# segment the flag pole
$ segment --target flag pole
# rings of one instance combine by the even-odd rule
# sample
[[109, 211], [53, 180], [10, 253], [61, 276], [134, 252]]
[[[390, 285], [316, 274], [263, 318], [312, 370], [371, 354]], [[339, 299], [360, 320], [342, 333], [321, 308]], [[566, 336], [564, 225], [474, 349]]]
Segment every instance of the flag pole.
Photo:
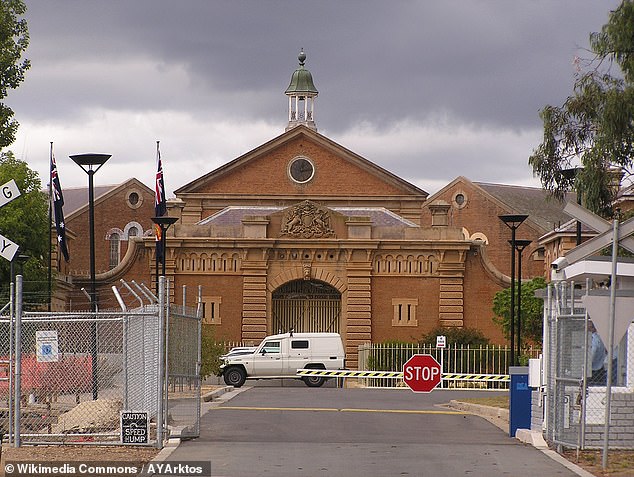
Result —
[[52, 191], [51, 168], [53, 153], [53, 143], [51, 140], [50, 144], [49, 167], [49, 178], [48, 191], [49, 195], [48, 208], [48, 233], [49, 237], [48, 248], [48, 312], [51, 312], [52, 306], [52, 232]]
[[[155, 244], [155, 261], [156, 279], [156, 283], [157, 297], [159, 290], [159, 278], [160, 274], [159, 267], [159, 248], [157, 248], [161, 246], [157, 241]], [[157, 174], [158, 174], [159, 170], [158, 166], [161, 166], [160, 159], [160, 142], [158, 139], [156, 142]], [[158, 215], [156, 211], [159, 198], [158, 193], [159, 193], [157, 188], [158, 186], [156, 182], [159, 178], [155, 178], [155, 215]], [[155, 227], [155, 234], [157, 231]], [[159, 230], [162, 231], [159, 226]]]

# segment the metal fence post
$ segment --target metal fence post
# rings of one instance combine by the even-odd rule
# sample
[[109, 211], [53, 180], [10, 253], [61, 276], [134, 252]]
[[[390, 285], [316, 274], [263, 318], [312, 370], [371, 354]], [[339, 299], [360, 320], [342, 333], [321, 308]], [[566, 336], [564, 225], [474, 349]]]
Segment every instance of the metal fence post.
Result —
[[163, 389], [163, 423], [168, 423], [169, 399], [169, 335], [171, 310], [170, 305], [170, 280], [166, 278], [165, 285], [165, 312], [164, 329], [162, 333], [164, 340], [163, 348], [164, 352]]
[[606, 470], [608, 462], [609, 436], [610, 426], [611, 400], [613, 361], [614, 331], [616, 300], [617, 275], [618, 253], [618, 246], [619, 218], [613, 220], [612, 259], [611, 263], [609, 317], [608, 343], [607, 348], [608, 354], [606, 392], [605, 418], [604, 429], [604, 436], [602, 462], [602, 468]]
[[14, 411], [14, 404], [13, 393], [15, 364], [14, 341], [15, 300], [15, 284], [12, 280], [10, 284], [10, 310], [9, 341], [9, 364], [8, 399], [8, 443], [13, 442], [14, 434], [14, 425], [13, 421]]
[[197, 336], [198, 340], [197, 347], [197, 361], [195, 369], [196, 373], [198, 386], [197, 393], [198, 403], [196, 407], [196, 419], [197, 427], [196, 432], [200, 434], [200, 424], [201, 410], [200, 401], [202, 381], [200, 374], [202, 363], [202, 323], [203, 315], [202, 317], [203, 307], [202, 294], [203, 287], [199, 284], [198, 291], [198, 299], [196, 312], [197, 324]]
[[163, 399], [164, 375], [165, 371], [164, 356], [164, 331], [163, 326], [165, 315], [165, 276], [159, 276], [159, 290], [158, 329], [159, 335], [158, 358], [159, 369], [158, 384], [158, 396], [156, 424], [157, 425], [156, 438], [157, 438], [156, 447], [160, 449], [163, 444], [163, 410], [164, 404]]
[[21, 400], [21, 340], [21, 326], [23, 305], [22, 288], [23, 284], [22, 279], [22, 275], [16, 275], [16, 296], [15, 319], [15, 366], [14, 393], [14, 447], [20, 447], [20, 422], [21, 412], [20, 408]]

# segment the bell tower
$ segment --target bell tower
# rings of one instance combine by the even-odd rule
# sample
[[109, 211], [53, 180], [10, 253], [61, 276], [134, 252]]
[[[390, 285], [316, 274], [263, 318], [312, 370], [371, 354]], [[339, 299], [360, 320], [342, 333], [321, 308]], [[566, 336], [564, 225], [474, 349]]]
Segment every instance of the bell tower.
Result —
[[285, 131], [287, 131], [299, 125], [304, 125], [316, 131], [317, 129], [314, 120], [314, 100], [317, 96], [318, 92], [313, 82], [312, 75], [304, 66], [306, 59], [306, 55], [302, 49], [298, 56], [299, 66], [292, 75], [290, 83], [285, 93], [288, 97], [289, 101], [288, 106], [288, 124]]

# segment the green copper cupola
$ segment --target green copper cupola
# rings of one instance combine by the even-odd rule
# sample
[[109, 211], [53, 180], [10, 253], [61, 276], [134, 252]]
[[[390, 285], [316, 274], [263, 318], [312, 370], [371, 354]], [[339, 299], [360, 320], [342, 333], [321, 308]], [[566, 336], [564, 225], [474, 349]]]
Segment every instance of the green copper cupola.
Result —
[[288, 112], [288, 121], [287, 131], [299, 125], [304, 125], [316, 131], [317, 129], [314, 120], [314, 100], [317, 96], [318, 92], [314, 84], [311, 73], [304, 66], [306, 59], [306, 55], [302, 49], [298, 56], [299, 66], [292, 74], [290, 83], [285, 92], [289, 99]]

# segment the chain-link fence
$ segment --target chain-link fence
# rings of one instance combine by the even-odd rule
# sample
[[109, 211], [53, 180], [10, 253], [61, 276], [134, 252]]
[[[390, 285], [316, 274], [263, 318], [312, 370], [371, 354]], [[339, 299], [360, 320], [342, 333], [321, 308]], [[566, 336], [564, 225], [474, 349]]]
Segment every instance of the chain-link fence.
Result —
[[[547, 343], [544, 356], [545, 360], [546, 396], [545, 435], [551, 442], [572, 448], [601, 448], [607, 442], [610, 448], [634, 448], [634, 415], [632, 411], [634, 403], [634, 326], [631, 313], [627, 321], [614, 336], [612, 354], [608, 350], [605, 324], [610, 312], [608, 291], [593, 287], [593, 282], [584, 283], [562, 282], [549, 285], [547, 302], [545, 308], [545, 336]], [[604, 297], [599, 308], [589, 311], [588, 305], [595, 296]], [[604, 325], [600, 334], [595, 325], [600, 320]]]
[[[7, 363], [0, 367], [0, 423], [2, 430], [15, 445], [57, 443], [141, 444], [162, 446], [163, 439], [171, 433], [195, 437], [199, 433], [200, 383], [198, 375], [200, 356], [200, 320], [194, 310], [177, 307], [153, 303], [129, 310], [122, 306], [122, 311], [57, 313], [22, 312], [18, 285], [15, 302], [8, 313], [0, 314], [0, 364]], [[168, 401], [168, 388], [173, 393]], [[163, 286], [161, 296], [167, 295]]]
[[200, 430], [199, 426], [200, 416], [201, 382], [200, 374], [201, 358], [200, 319], [196, 310], [182, 306], [170, 306], [170, 312], [168, 317], [167, 336], [168, 363], [167, 394], [168, 409], [167, 422], [170, 427], [172, 435], [178, 435], [182, 437], [198, 437]]

